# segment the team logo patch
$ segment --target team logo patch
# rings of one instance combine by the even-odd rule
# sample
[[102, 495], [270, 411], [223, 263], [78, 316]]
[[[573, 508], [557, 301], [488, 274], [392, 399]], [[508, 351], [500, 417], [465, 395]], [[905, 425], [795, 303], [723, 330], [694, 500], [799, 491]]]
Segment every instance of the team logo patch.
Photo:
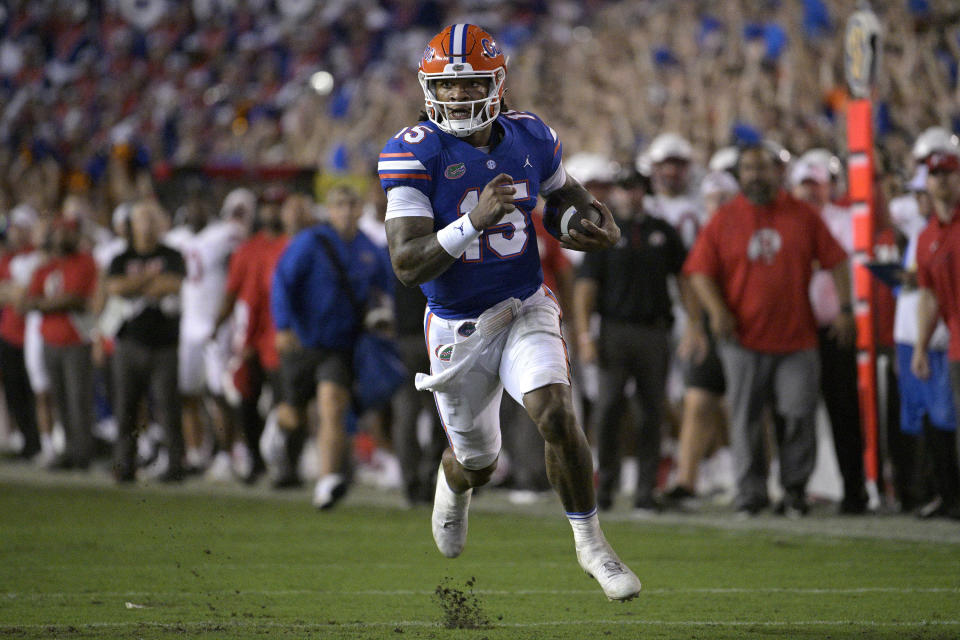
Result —
[[468, 337], [474, 334], [476, 330], [476, 325], [472, 322], [467, 322], [459, 326], [457, 333], [464, 337]]
[[495, 169], [497, 165], [495, 161], [493, 159], [489, 159], [486, 163], [486, 167], [491, 170]]
[[423, 61], [428, 62], [433, 59], [435, 55], [435, 51], [433, 47], [427, 46], [424, 51], [423, 56]]
[[452, 358], [454, 346], [452, 345], [440, 345], [436, 350], [436, 355], [438, 359], [442, 362], [450, 362]]
[[782, 239], [778, 231], [772, 228], [763, 228], [755, 231], [747, 245], [748, 259], [753, 262], [763, 262], [767, 264], [772, 264], [782, 247]]
[[444, 172], [444, 176], [448, 179], [457, 179], [465, 175], [466, 171], [465, 163], [461, 162], [447, 166]]

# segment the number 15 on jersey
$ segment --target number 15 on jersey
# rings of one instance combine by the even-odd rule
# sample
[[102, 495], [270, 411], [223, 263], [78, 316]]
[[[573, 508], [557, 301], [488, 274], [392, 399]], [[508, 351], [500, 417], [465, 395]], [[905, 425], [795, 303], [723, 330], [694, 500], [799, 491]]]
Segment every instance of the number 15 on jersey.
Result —
[[[527, 214], [518, 206], [515, 210], [504, 216], [498, 224], [488, 228], [468, 247], [461, 259], [465, 262], [482, 262], [484, 258], [507, 259], [521, 255], [525, 251], [529, 238], [529, 232]], [[460, 201], [459, 215], [466, 215], [478, 205], [481, 189], [473, 188], [466, 191]], [[516, 190], [515, 201], [529, 198], [527, 183], [524, 181], [512, 183]], [[482, 251], [482, 244], [486, 244], [487, 252]]]

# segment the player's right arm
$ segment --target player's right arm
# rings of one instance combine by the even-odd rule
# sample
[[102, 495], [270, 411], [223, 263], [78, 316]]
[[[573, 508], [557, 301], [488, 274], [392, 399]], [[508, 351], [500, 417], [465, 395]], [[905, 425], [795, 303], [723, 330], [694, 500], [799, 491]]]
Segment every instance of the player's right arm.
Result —
[[[501, 174], [491, 180], [481, 192], [477, 206], [466, 215], [435, 232], [433, 215], [429, 200], [425, 196], [418, 202], [417, 191], [396, 192], [397, 187], [388, 190], [388, 206], [386, 229], [391, 262], [398, 279], [406, 286], [420, 285], [439, 276], [461, 257], [469, 244], [481, 234], [483, 230], [497, 224], [504, 216], [515, 209], [514, 198], [516, 190], [509, 175]], [[412, 199], [405, 202], [404, 206], [415, 208], [420, 205], [424, 210], [424, 214], [409, 213], [391, 217], [391, 201], [396, 203], [401, 193]]]

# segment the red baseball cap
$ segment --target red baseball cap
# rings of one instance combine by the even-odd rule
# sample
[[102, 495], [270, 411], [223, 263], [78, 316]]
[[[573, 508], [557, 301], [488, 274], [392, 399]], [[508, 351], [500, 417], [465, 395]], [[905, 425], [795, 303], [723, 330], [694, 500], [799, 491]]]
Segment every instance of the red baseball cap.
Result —
[[52, 227], [75, 231], [79, 231], [80, 226], [79, 221], [75, 218], [68, 218], [61, 216], [55, 219], [52, 223]]
[[953, 172], [960, 171], [960, 157], [956, 154], [945, 151], [937, 151], [928, 155], [925, 160], [925, 164], [930, 172]]

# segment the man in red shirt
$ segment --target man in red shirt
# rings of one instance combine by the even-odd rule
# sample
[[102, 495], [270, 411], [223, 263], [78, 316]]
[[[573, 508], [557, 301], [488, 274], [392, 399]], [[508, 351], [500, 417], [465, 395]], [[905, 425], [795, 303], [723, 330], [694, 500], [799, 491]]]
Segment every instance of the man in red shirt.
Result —
[[[240, 376], [244, 383], [236, 388], [240, 396], [240, 421], [254, 460], [254, 477], [264, 469], [258, 446], [264, 423], [258, 411], [258, 401], [265, 378], [273, 389], [275, 398], [279, 396], [277, 377], [280, 361], [276, 346], [276, 330], [270, 310], [270, 289], [276, 264], [294, 234], [309, 224], [312, 213], [309, 202], [301, 196], [290, 198], [283, 187], [271, 186], [266, 188], [260, 198], [259, 221], [262, 229], [239, 247], [231, 258], [225, 297], [218, 319], [217, 328], [232, 315], [234, 322], [234, 350], [240, 357]], [[274, 479], [279, 485], [297, 484], [296, 477]]]
[[30, 234], [33, 226], [37, 221], [37, 215], [33, 208], [26, 204], [15, 207], [10, 213], [10, 225], [7, 231], [6, 250], [0, 258], [0, 299], [5, 303], [0, 313], [0, 369], [3, 379], [3, 388], [8, 408], [23, 438], [23, 447], [19, 453], [20, 458], [29, 459], [39, 452], [41, 447], [38, 430], [35, 400], [25, 365], [24, 346], [25, 320], [16, 307], [16, 302], [22, 294], [22, 287], [13, 280], [10, 268], [11, 259], [34, 250], [30, 242]]
[[783, 510], [789, 515], [800, 516], [807, 512], [805, 487], [816, 461], [815, 420], [819, 371], [816, 324], [807, 294], [815, 263], [832, 272], [842, 309], [834, 323], [835, 332], [849, 340], [854, 330], [847, 256], [815, 210], [781, 190], [782, 166], [768, 146], [758, 145], [742, 149], [737, 166], [742, 193], [719, 209], [697, 239], [684, 268], [709, 315], [711, 327], [718, 338], [728, 386], [727, 395], [731, 413], [731, 438], [737, 486], [736, 509], [751, 516], [768, 506], [763, 440], [762, 412], [768, 404], [774, 409], [780, 462], [780, 479], [785, 491]]
[[52, 258], [34, 273], [26, 295], [20, 306], [21, 312], [38, 311], [42, 314], [41, 334], [44, 342], [44, 359], [50, 378], [52, 394], [58, 415], [65, 428], [67, 445], [63, 455], [53, 464], [53, 468], [87, 468], [92, 454], [93, 392], [92, 359], [90, 332], [94, 320], [88, 308], [95, 291], [98, 277], [97, 266], [91, 254], [78, 251], [79, 229], [76, 222], [60, 219], [55, 223], [52, 233]]
[[[928, 347], [938, 317], [943, 317], [949, 330], [950, 339], [947, 353], [954, 405], [960, 407], [960, 287], [957, 282], [960, 277], [960, 147], [954, 136], [944, 148], [935, 150], [925, 160], [928, 169], [927, 192], [933, 204], [934, 212], [918, 240], [916, 256], [919, 299], [917, 310], [917, 343], [912, 356], [911, 370], [918, 378], [925, 380], [931, 376]], [[960, 504], [944, 505], [944, 511], [952, 517], [960, 517]]]

